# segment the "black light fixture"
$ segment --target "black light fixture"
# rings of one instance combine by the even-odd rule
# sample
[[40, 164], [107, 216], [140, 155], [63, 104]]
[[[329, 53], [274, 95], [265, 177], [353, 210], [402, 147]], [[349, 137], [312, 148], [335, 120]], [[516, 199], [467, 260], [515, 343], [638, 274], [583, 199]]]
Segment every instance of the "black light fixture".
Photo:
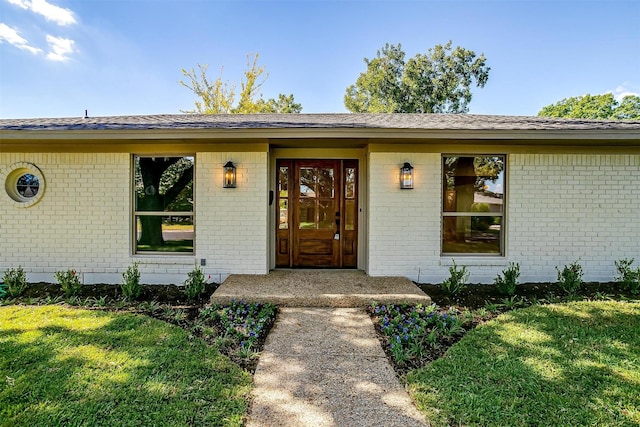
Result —
[[236, 188], [236, 167], [230, 159], [223, 167], [223, 188]]
[[400, 169], [400, 189], [413, 189], [414, 178], [413, 175], [413, 166], [409, 162], [405, 162]]

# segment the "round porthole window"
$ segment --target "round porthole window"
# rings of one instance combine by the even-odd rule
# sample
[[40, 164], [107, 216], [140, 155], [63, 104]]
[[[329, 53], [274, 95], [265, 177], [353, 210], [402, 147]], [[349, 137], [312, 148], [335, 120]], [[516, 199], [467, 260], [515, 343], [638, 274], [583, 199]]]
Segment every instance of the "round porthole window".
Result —
[[41, 172], [35, 165], [28, 163], [21, 163], [12, 165], [8, 168], [8, 172], [4, 174], [5, 188], [6, 194], [20, 207], [28, 207], [33, 205], [39, 201], [43, 196], [45, 183], [44, 178]]

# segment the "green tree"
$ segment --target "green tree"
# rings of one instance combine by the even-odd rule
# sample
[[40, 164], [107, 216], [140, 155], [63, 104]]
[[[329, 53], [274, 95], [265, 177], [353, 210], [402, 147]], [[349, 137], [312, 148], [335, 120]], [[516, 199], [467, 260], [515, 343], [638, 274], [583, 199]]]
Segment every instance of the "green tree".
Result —
[[252, 61], [247, 55], [247, 65], [240, 83], [240, 90], [236, 104], [236, 86], [222, 80], [222, 68], [221, 75], [212, 83], [207, 77], [208, 65], [198, 65], [198, 73], [193, 68], [189, 70], [181, 69], [182, 73], [189, 81], [180, 80], [180, 84], [193, 92], [196, 96], [195, 109], [182, 112], [189, 113], [212, 114], [241, 114], [264, 113], [299, 113], [303, 110], [301, 104], [295, 102], [293, 95], [279, 94], [277, 99], [263, 99], [261, 89], [269, 75], [264, 75], [265, 68], [258, 65], [259, 54], [255, 54]]
[[581, 96], [566, 98], [556, 103], [543, 107], [537, 116], [551, 117], [594, 119], [636, 120], [640, 119], [640, 96], [632, 95], [625, 96], [619, 103], [612, 93], [607, 94], [593, 95], [588, 94]]
[[347, 88], [344, 100], [346, 108], [352, 112], [393, 113], [464, 113], [468, 111], [468, 105], [472, 98], [471, 86], [484, 87], [488, 80], [490, 68], [486, 64], [484, 53], [477, 57], [475, 52], [458, 46], [454, 49], [450, 40], [447, 44], [428, 49], [427, 54], [418, 54], [405, 62], [405, 54], [400, 45], [386, 44], [373, 59], [364, 58], [367, 70], [359, 75], [355, 83]]

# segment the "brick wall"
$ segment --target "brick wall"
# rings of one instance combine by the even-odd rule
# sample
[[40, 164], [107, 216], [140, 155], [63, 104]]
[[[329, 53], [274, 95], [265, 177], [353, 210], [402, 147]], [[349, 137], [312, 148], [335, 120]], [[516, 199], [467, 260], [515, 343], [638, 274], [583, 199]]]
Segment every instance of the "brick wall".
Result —
[[[507, 226], [506, 257], [459, 256], [454, 258], [458, 265], [466, 265], [471, 273], [470, 283], [491, 283], [494, 277], [512, 261], [521, 263], [521, 281], [556, 281], [556, 268], [579, 259], [585, 273], [584, 280], [611, 281], [615, 274], [614, 261], [627, 257], [640, 261], [640, 155], [542, 155], [514, 154], [508, 156], [506, 222]], [[449, 274], [448, 269], [453, 263], [452, 257], [440, 257], [441, 165], [440, 154], [370, 153], [370, 180], [369, 211], [370, 217], [368, 266], [370, 275], [402, 275], [427, 283], [439, 283]], [[415, 190], [399, 190], [398, 167], [407, 159], [414, 165], [416, 177]]]
[[[28, 280], [54, 282], [53, 272], [73, 268], [82, 274], [84, 283], [121, 283], [121, 272], [134, 261], [139, 261], [143, 283], [181, 283], [201, 258], [206, 260], [205, 273], [211, 275], [213, 280], [222, 280], [231, 272], [264, 274], [267, 270], [266, 235], [267, 202], [266, 179], [267, 153], [200, 153], [196, 155], [196, 255], [131, 255], [130, 155], [126, 153], [108, 154], [22, 154], [0, 153], [0, 176], [6, 176], [15, 164], [25, 162], [36, 164], [46, 180], [45, 194], [38, 203], [28, 208], [20, 208], [5, 192], [3, 178], [0, 196], [0, 272], [9, 267], [22, 266], [28, 274]], [[238, 167], [238, 189], [222, 189], [222, 166], [231, 157]]]

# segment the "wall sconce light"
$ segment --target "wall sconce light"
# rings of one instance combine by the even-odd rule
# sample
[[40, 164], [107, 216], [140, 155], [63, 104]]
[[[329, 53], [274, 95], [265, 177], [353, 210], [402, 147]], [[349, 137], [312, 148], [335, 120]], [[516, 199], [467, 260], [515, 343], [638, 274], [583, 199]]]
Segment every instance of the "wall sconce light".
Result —
[[223, 188], [236, 188], [236, 168], [232, 161], [229, 160], [223, 167]]
[[400, 189], [413, 189], [413, 184], [414, 180], [413, 173], [413, 166], [409, 162], [405, 162], [400, 169]]

